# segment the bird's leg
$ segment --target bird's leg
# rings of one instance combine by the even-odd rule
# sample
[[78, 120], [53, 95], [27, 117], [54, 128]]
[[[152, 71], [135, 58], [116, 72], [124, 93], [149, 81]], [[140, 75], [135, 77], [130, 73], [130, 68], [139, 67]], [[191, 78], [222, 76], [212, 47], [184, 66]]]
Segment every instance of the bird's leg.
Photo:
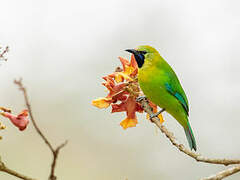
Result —
[[147, 100], [146, 96], [140, 96], [136, 98], [136, 102], [140, 102], [144, 100]]
[[[152, 120], [152, 118], [159, 117], [157, 116], [166, 110], [163, 108], [159, 111], [159, 112], [151, 114], [150, 117], [151, 122]], [[136, 102], [147, 101], [147, 97], [145, 96], [140, 96], [136, 98]]]
[[162, 109], [158, 112], [150, 115], [150, 120], [152, 120], [152, 118], [159, 117], [157, 116], [166, 110], [164, 108]]

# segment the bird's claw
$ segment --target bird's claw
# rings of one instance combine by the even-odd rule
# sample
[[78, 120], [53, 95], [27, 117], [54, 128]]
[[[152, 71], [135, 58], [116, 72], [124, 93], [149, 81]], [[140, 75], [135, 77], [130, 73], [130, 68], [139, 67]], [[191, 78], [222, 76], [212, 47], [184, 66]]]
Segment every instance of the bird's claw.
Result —
[[158, 117], [158, 114], [156, 113], [150, 115], [150, 120], [152, 120], [154, 118]]
[[162, 109], [158, 112], [150, 115], [150, 119], [152, 122], [152, 119], [158, 117], [158, 115], [165, 111], [164, 107], [163, 109]]
[[140, 102], [144, 100], [147, 100], [146, 96], [140, 96], [136, 98], [136, 102]]

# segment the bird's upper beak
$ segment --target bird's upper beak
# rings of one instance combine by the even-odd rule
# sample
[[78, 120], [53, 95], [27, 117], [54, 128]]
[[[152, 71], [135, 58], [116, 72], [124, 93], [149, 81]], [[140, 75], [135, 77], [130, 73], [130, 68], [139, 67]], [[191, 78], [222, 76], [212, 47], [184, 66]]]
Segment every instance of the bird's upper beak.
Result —
[[139, 54], [138, 53], [137, 50], [133, 49], [127, 49], [124, 51], [126, 51], [135, 55]]

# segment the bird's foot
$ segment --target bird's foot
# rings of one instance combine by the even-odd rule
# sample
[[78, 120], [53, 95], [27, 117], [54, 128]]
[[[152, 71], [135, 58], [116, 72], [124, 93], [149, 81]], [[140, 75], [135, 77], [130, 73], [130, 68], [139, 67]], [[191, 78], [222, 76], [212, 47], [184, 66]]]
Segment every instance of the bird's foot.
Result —
[[147, 100], [147, 97], [145, 96], [140, 96], [136, 98], [136, 102], [140, 102], [144, 100]]
[[164, 107], [163, 109], [162, 109], [158, 112], [150, 115], [150, 120], [152, 121], [153, 118], [158, 117], [158, 115], [165, 111]]

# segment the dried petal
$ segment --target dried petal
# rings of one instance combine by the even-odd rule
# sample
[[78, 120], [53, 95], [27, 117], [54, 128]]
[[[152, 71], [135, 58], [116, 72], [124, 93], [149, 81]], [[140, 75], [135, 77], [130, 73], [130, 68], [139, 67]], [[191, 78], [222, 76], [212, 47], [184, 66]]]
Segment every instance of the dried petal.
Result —
[[129, 81], [133, 81], [133, 80], [130, 76], [129, 77], [130, 73], [124, 72], [115, 72], [116, 76], [115, 74], [115, 80], [116, 82], [120, 81], [118, 82], [123, 82], [124, 79]]
[[112, 113], [119, 112], [127, 111], [126, 110], [125, 102], [123, 102], [119, 104], [112, 104]]
[[115, 72], [115, 77], [114, 78], [117, 83], [123, 82], [124, 80], [124, 78], [122, 74], [124, 73], [120, 72]]
[[131, 66], [137, 69], [138, 67], [137, 63], [135, 59], [135, 56], [133, 55], [131, 55], [131, 59], [130, 62]]
[[164, 121], [162, 114], [159, 114], [158, 117], [160, 120], [161, 125]]
[[123, 71], [126, 71], [126, 65], [130, 66], [129, 65], [129, 61], [128, 60], [121, 57], [119, 57], [119, 59], [121, 62], [123, 67]]
[[[136, 61], [133, 55], [131, 56], [131, 60], [130, 62], [127, 60], [121, 57], [119, 57], [119, 58], [121, 62], [123, 67], [123, 71], [119, 73], [118, 71], [116, 74], [115, 80], [118, 81], [120, 80], [123, 81], [122, 79], [123, 78], [128, 81], [133, 81], [133, 79], [137, 74], [137, 70], [138, 70]], [[118, 76], [122, 76], [122, 78], [121, 78]]]
[[97, 107], [100, 108], [105, 108], [109, 107], [110, 103], [111, 105], [111, 100], [113, 99], [109, 98], [99, 98], [97, 99], [96, 99], [92, 101], [92, 105]]
[[120, 124], [123, 128], [125, 130], [130, 127], [136, 127], [136, 125], [138, 122], [136, 118], [134, 119], [128, 118], [128, 117], [124, 119]]
[[119, 124], [125, 129], [126, 129], [130, 127], [135, 127], [137, 123], [136, 112], [142, 112], [142, 109], [139, 108], [139, 104], [137, 103], [136, 102], [135, 98], [131, 96], [129, 96], [126, 100], [119, 104], [113, 104], [112, 107], [112, 113], [117, 112], [121, 112], [126, 111], [127, 117]]

